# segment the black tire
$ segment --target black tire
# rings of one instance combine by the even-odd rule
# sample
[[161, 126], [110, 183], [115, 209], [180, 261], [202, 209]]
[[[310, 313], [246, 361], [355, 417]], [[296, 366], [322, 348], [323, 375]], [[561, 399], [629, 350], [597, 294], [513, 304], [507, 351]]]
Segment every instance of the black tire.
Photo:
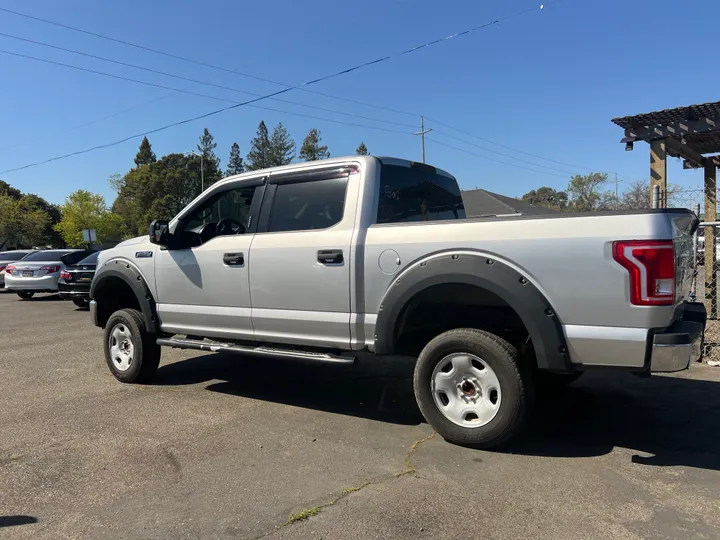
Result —
[[[475, 329], [456, 329], [441, 334], [428, 343], [419, 356], [414, 373], [414, 391], [419, 408], [430, 425], [449, 442], [476, 448], [487, 448], [496, 447], [506, 442], [519, 432], [529, 415], [534, 395], [531, 369], [520, 362], [517, 349], [504, 340], [491, 333]], [[491, 368], [500, 384], [501, 395], [500, 404], [494, 417], [486, 424], [476, 427], [465, 427], [455, 423], [445, 416], [434, 400], [432, 392], [432, 375], [437, 365], [451, 353], [469, 353], [481, 359]]]
[[580, 378], [584, 372], [564, 373], [555, 373], [543, 371], [538, 371], [535, 376], [535, 381], [538, 388], [546, 388], [553, 389], [562, 388], [571, 384]]
[[[159, 365], [161, 354], [161, 348], [156, 342], [156, 336], [146, 331], [143, 315], [135, 309], [124, 309], [116, 312], [110, 317], [105, 327], [104, 336], [104, 349], [106, 362], [110, 370], [116, 379], [125, 383], [146, 383], [153, 379]], [[117, 327], [130, 335], [132, 346], [132, 352], [129, 367], [124, 370], [120, 369], [112, 357], [111, 348], [111, 340], [116, 341], [113, 337], [113, 333]]]
[[17, 294], [22, 300], [27, 300], [31, 299], [34, 295], [35, 294], [34, 292], [26, 291], [21, 291], [17, 292]]
[[89, 305], [89, 301], [86, 299], [81, 299], [74, 299], [72, 300], [75, 305], [80, 308], [87, 308]]

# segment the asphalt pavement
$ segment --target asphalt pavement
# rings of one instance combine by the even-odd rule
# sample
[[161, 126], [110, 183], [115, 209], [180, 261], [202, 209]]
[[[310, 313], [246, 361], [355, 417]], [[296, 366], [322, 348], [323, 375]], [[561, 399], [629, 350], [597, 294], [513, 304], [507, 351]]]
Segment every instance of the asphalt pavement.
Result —
[[26, 302], [0, 291], [0, 538], [69, 539], [299, 538], [304, 539], [560, 539], [720, 538], [720, 369], [699, 365], [677, 375], [642, 379], [623, 373], [589, 373], [565, 391], [541, 395], [527, 435], [503, 452], [476, 451], [447, 444], [423, 421], [413, 401], [410, 361], [364, 360], [353, 367], [165, 350], [155, 385], [135, 386], [117, 383], [105, 366], [101, 343], [102, 332], [92, 326], [87, 312], [47, 294]]

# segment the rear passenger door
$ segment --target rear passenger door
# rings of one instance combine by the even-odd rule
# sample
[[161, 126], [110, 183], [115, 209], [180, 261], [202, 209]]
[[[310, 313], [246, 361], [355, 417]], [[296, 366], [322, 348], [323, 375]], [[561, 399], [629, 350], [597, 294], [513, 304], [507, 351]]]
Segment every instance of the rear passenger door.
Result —
[[[350, 348], [350, 287], [351, 249], [356, 205], [356, 193], [349, 193], [350, 176], [356, 169], [334, 167], [330, 170], [270, 176], [256, 235], [251, 250], [250, 286], [251, 290], [252, 317], [256, 340], [346, 349]], [[352, 182], [353, 191], [357, 191], [358, 182]]]

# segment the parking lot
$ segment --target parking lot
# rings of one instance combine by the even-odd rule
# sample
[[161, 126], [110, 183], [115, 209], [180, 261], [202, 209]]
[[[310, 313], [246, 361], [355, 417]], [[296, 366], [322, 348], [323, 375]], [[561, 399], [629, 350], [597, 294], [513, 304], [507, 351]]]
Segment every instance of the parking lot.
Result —
[[2, 538], [326, 538], [540, 538], [720, 538], [720, 369], [699, 365], [677, 376], [642, 379], [623, 374], [592, 373], [561, 393], [540, 395], [535, 417], [526, 436], [505, 452], [476, 451], [451, 445], [437, 437], [419, 415], [412, 396], [412, 365], [406, 361], [362, 361], [351, 368], [193, 352], [165, 350], [155, 385], [127, 386], [115, 381], [104, 364], [100, 330], [92, 327], [88, 313], [46, 294], [26, 303], [4, 290], [0, 294], [0, 532]]

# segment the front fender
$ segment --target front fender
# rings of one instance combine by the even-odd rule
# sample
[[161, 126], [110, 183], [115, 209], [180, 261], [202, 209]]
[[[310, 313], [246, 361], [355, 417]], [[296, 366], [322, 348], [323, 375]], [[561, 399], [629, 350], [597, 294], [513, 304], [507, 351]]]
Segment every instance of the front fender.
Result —
[[397, 354], [395, 334], [398, 321], [407, 305], [415, 295], [432, 286], [449, 283], [467, 284], [488, 290], [504, 300], [518, 315], [527, 329], [533, 344], [539, 369], [567, 371], [572, 369], [562, 325], [554, 309], [542, 292], [521, 272], [499, 259], [489, 256], [471, 252], [446, 252], [415, 263], [399, 275], [387, 290], [381, 302], [375, 329], [375, 354]]

